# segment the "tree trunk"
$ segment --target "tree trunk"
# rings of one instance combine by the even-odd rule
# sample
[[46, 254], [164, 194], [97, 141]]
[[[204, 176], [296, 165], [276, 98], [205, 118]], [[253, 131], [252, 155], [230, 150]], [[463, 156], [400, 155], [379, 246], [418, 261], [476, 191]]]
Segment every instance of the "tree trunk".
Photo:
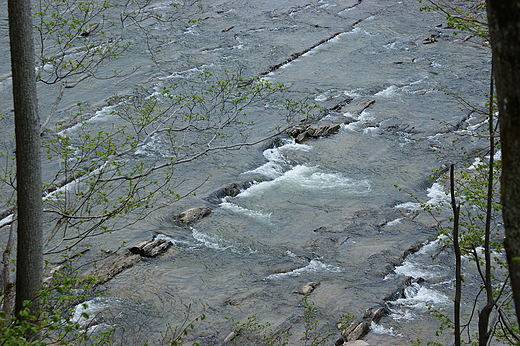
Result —
[[454, 167], [453, 163], [450, 167], [450, 181], [451, 205], [454, 218], [453, 219], [453, 233], [452, 231], [456, 265], [455, 268], [455, 286], [454, 309], [454, 346], [461, 346], [461, 307], [462, 277], [461, 273], [462, 265], [462, 260], [461, 249], [459, 243], [459, 227], [460, 207], [457, 203], [455, 193], [455, 186]]
[[[520, 310], [520, 87], [520, 2], [507, 0], [487, 0], [487, 8], [493, 58], [493, 65], [498, 101], [502, 156], [501, 197], [503, 206], [503, 215], [506, 238], [504, 244], [506, 250], [513, 293], [516, 308]], [[516, 314], [519, 319], [520, 314]]]
[[37, 312], [37, 294], [41, 286], [43, 261], [42, 250], [42, 193], [40, 155], [41, 145], [36, 86], [32, 17], [30, 0], [9, 0], [8, 5], [12, 76], [15, 119], [17, 182], [17, 204], [18, 214], [17, 237], [16, 288], [15, 311], [17, 315], [24, 307], [24, 301], [31, 301], [33, 313]]

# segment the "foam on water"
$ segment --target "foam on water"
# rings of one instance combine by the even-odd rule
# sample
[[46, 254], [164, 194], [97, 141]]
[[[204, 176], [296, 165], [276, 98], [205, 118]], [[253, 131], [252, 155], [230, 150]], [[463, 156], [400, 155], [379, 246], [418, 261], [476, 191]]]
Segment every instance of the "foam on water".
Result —
[[277, 162], [273, 161], [269, 161], [263, 165], [253, 170], [251, 170], [245, 173], [253, 173], [260, 174], [268, 178], [273, 179], [283, 174], [283, 165], [282, 165]]
[[[431, 187], [427, 189], [427, 195], [430, 199], [425, 203], [428, 206], [441, 206], [449, 202], [450, 196], [446, 194], [446, 192], [442, 184], [435, 182]], [[402, 209], [406, 209], [411, 211], [415, 211], [422, 210], [421, 204], [416, 202], [406, 202], [397, 205], [393, 208]]]
[[378, 132], [379, 128], [380, 127], [365, 127], [367, 128], [363, 129], [363, 133], [365, 134], [369, 134], [374, 135]]
[[[117, 108], [117, 105], [109, 105], [111, 106], [106, 106], [102, 108], [102, 109], [95, 112], [94, 116], [87, 120], [88, 125], [89, 124], [93, 124], [106, 121], [112, 117], [116, 108]], [[81, 122], [71, 127], [58, 132], [58, 135], [63, 136], [67, 135], [67, 134], [76, 130], [82, 126], [83, 126], [83, 122]]]
[[[166, 80], [193, 77], [205, 71], [210, 69], [216, 65], [212, 64], [205, 64], [197, 67], [192, 68], [180, 71], [176, 71], [171, 74], [164, 77], [158, 77], [157, 80], [161, 81]], [[156, 90], [159, 90], [161, 86], [164, 86], [161, 84], [155, 87]]]
[[382, 97], [390, 97], [395, 95], [401, 88], [400, 88], [395, 85], [391, 85], [385, 89], [376, 93], [375, 96]]
[[427, 195], [431, 199], [426, 203], [430, 205], [441, 204], [445, 202], [449, 201], [449, 196], [441, 183], [435, 182], [431, 187], [427, 189], [428, 193]]
[[324, 272], [337, 273], [342, 271], [342, 269], [338, 267], [331, 265], [325, 264], [319, 260], [313, 259], [315, 260], [311, 260], [307, 266], [300, 268], [294, 270], [289, 272], [283, 273], [272, 274], [266, 277], [264, 280], [269, 280], [278, 279], [286, 277], [290, 277], [299, 276], [305, 273], [318, 272]]
[[354, 118], [356, 121], [352, 122], [348, 124], [341, 124], [341, 128], [345, 130], [355, 131], [361, 128], [366, 123], [375, 119], [367, 110], [364, 110], [358, 115], [357, 116], [348, 112], [343, 115], [350, 118]]
[[291, 251], [289, 250], [288, 249], [285, 253], [288, 257], [295, 258], [299, 257], [297, 256], [299, 255], [297, 255]]
[[230, 251], [237, 254], [250, 254], [255, 253], [258, 251], [251, 248], [241, 249], [228, 241], [217, 236], [201, 232], [191, 227], [193, 238], [201, 245], [207, 248], [213, 249], [221, 251]]
[[388, 328], [376, 323], [372, 320], [370, 327], [370, 329], [373, 333], [381, 335], [388, 335], [396, 337], [403, 337], [405, 336], [401, 333], [396, 332], [394, 328], [392, 327]]
[[98, 314], [99, 314], [110, 307], [110, 302], [106, 299], [100, 298], [96, 298], [76, 305], [72, 319], [73, 323], [77, 323], [82, 327], [80, 328], [85, 328], [91, 324]]
[[245, 208], [235, 204], [228, 201], [229, 197], [225, 197], [220, 205], [220, 207], [223, 209], [229, 210], [235, 213], [249, 217], [255, 218], [260, 220], [263, 221], [269, 222], [269, 218], [271, 217], [271, 213], [264, 213], [260, 211], [252, 210]]
[[105, 170], [109, 169], [111, 163], [107, 161], [107, 162], [103, 163], [100, 167], [95, 169], [90, 173], [73, 180], [70, 182], [45, 195], [42, 199], [44, 201], [56, 201], [58, 200], [68, 193], [78, 193], [83, 186], [84, 185], [83, 181], [87, 180], [90, 176], [94, 176]]
[[403, 86], [391, 85], [384, 89], [376, 93], [375, 96], [386, 98], [388, 98], [393, 97], [402, 92], [414, 92], [410, 90], [412, 86], [420, 84], [424, 82], [427, 77], [425, 77], [425, 78], [415, 81]]
[[49, 193], [45, 195], [42, 199], [44, 202], [49, 201], [57, 201], [61, 197], [67, 193], [70, 192], [74, 192], [78, 190], [79, 181], [76, 179], [64, 185]]
[[284, 152], [291, 151], [310, 151], [312, 146], [296, 143], [294, 139], [290, 140], [285, 140], [284, 144], [280, 147], [267, 149], [262, 153], [268, 162], [257, 168], [245, 173], [254, 173], [261, 174], [273, 180], [258, 183], [253, 185], [238, 195], [240, 197], [247, 197], [259, 193], [277, 186], [291, 186], [303, 189], [332, 189], [343, 188], [355, 193], [365, 193], [370, 191], [370, 184], [368, 180], [357, 181], [344, 176], [340, 173], [326, 172], [321, 171], [318, 167], [311, 167], [304, 165], [291, 166], [284, 156]]
[[305, 152], [309, 151], [313, 148], [308, 145], [296, 143], [294, 139], [285, 139], [282, 146], [268, 149], [264, 150], [263, 155], [267, 160], [268, 162], [257, 168], [244, 173], [255, 173], [263, 175], [268, 178], [273, 179], [281, 176], [287, 168], [289, 166], [287, 161], [284, 156], [284, 152], [291, 151], [303, 151]]
[[330, 173], [320, 171], [318, 167], [311, 167], [303, 165], [296, 165], [282, 175], [270, 181], [261, 182], [252, 186], [238, 195], [240, 197], [246, 197], [257, 194], [261, 194], [265, 191], [271, 189], [281, 186], [305, 190], [342, 189], [352, 193], [364, 194], [370, 191], [371, 187], [368, 180], [354, 180], [344, 176], [339, 173]]
[[162, 239], [171, 242], [174, 246], [178, 246], [178, 247], [182, 246], [186, 246], [194, 248], [196, 247], [193, 242], [191, 242], [184, 240], [175, 239], [166, 235], [162, 234], [158, 234], [155, 239], [157, 239], [155, 240]]
[[[446, 276], [447, 270], [445, 265], [432, 264], [432, 255], [438, 252], [440, 247], [442, 246], [445, 240], [446, 236], [439, 236], [433, 241], [425, 243], [417, 252], [408, 256], [402, 264], [394, 269], [395, 274], [403, 276], [410, 276], [416, 279], [422, 278], [426, 280], [437, 279]], [[390, 278], [389, 276], [384, 279]]]
[[140, 146], [136, 149], [134, 153], [135, 155], [152, 156], [157, 156], [167, 158], [171, 157], [169, 150], [170, 146], [159, 134], [155, 134], [144, 144]]
[[386, 226], [393, 226], [398, 225], [402, 223], [403, 218], [398, 218], [396, 219], [391, 221], [386, 224]]
[[[294, 179], [297, 179], [302, 187], [310, 189], [316, 188], [321, 189], [351, 188], [355, 192], [365, 193], [370, 191], [370, 184], [368, 180], [364, 180], [358, 181], [345, 177], [341, 173], [336, 173], [314, 172], [314, 168], [303, 166], [298, 166], [302, 168], [294, 171], [295, 175]], [[287, 179], [291, 179], [290, 175]]]
[[415, 283], [404, 290], [404, 298], [401, 298], [394, 301], [388, 302], [389, 307], [392, 313], [390, 316], [396, 320], [404, 319], [409, 320], [415, 319], [417, 315], [425, 312], [432, 307], [441, 306], [450, 303], [450, 298], [440, 292], [426, 287], [416, 283]]
[[[425, 243], [420, 250], [413, 254], [409, 255], [403, 263], [394, 269], [395, 274], [388, 275], [385, 279], [394, 278], [398, 275], [404, 277], [412, 277], [416, 279], [422, 278], [427, 281], [420, 284], [414, 283], [404, 289], [404, 297], [388, 303], [392, 313], [391, 317], [396, 320], [412, 320], [418, 315], [424, 313], [431, 307], [441, 306], [450, 302], [450, 298], [436, 289], [444, 289], [448, 282], [444, 279], [452, 274], [449, 267], [432, 263], [432, 255], [436, 253], [445, 240], [445, 236], [439, 236], [433, 241]], [[437, 281], [437, 284], [428, 284], [428, 281], [433, 282]]]
[[406, 276], [410, 276], [416, 278], [421, 278], [426, 280], [431, 279], [442, 277], [445, 273], [446, 267], [439, 265], [423, 265], [419, 263], [415, 262], [411, 260], [405, 260], [402, 265], [395, 268], [395, 273], [399, 275]]
[[228, 251], [239, 254], [250, 254], [258, 252], [252, 248], [241, 249], [230, 242], [215, 235], [208, 234], [191, 227], [192, 235], [193, 240], [176, 239], [163, 234], [158, 234], [155, 239], [162, 239], [171, 242], [175, 246], [189, 251], [198, 250], [202, 248], [207, 248], [222, 251]]
[[343, 100], [346, 96], [353, 99], [362, 97], [363, 96], [359, 93], [360, 89], [348, 90], [343, 90], [331, 89], [317, 95], [314, 99], [315, 101], [319, 102], [332, 101], [334, 100], [339, 101]]
[[217, 236], [204, 233], [199, 231], [192, 227], [192, 234], [193, 238], [202, 244], [206, 247], [211, 249], [222, 250], [237, 250], [231, 245], [225, 245], [223, 240]]

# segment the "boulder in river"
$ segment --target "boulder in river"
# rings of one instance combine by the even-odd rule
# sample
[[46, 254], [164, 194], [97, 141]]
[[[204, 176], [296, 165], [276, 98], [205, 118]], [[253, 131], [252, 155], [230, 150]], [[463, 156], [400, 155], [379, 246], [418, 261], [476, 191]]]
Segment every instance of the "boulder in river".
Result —
[[380, 306], [375, 306], [377, 307], [368, 308], [365, 312], [363, 316], [364, 319], [367, 319], [376, 323], [378, 323], [381, 318], [385, 315], [389, 313], [389, 311], [386, 307]]
[[286, 134], [294, 138], [297, 143], [303, 142], [306, 138], [313, 138], [326, 137], [333, 134], [337, 133], [339, 130], [341, 125], [339, 123], [335, 124], [317, 126], [313, 126], [306, 124], [299, 124], [292, 127], [286, 130]]
[[329, 116], [325, 117], [313, 125], [307, 124], [298, 124], [291, 127], [285, 131], [286, 134], [294, 138], [297, 143], [299, 143], [309, 138], [317, 138], [329, 136], [338, 132], [342, 124], [347, 124], [357, 120], [354, 117], [373, 104], [376, 100], [368, 99], [362, 99], [352, 102], [349, 100], [345, 100], [330, 108], [329, 110], [337, 112], [346, 113], [350, 114], [350, 116], [329, 114]]
[[[139, 254], [133, 254], [129, 252], [125, 252], [114, 257], [107, 258], [107, 259], [99, 263], [93, 268], [80, 276], [80, 282], [87, 280], [92, 280], [93, 285], [97, 285], [105, 283], [120, 273], [132, 267], [138, 263], [142, 258]], [[90, 279], [94, 277], [94, 280]]]
[[353, 115], [358, 115], [373, 104], [375, 103], [375, 100], [369, 99], [360, 99], [353, 102], [347, 104], [340, 108], [339, 111], [343, 113], [349, 113]]
[[344, 330], [341, 334], [345, 341], [352, 341], [361, 339], [363, 336], [367, 334], [370, 328], [370, 323], [366, 321], [353, 321], [348, 328]]
[[133, 254], [137, 254], [143, 257], [155, 257], [162, 253], [166, 252], [172, 245], [172, 242], [164, 239], [157, 239], [153, 240], [146, 240], [127, 249]]
[[252, 186], [254, 183], [263, 180], [260, 178], [256, 179], [247, 180], [239, 182], [231, 183], [225, 185], [213, 192], [208, 196], [203, 199], [211, 203], [216, 204], [220, 203], [224, 197], [234, 197], [238, 195], [242, 191]]
[[293, 291], [293, 293], [297, 293], [302, 295], [306, 295], [312, 293], [316, 287], [321, 283], [318, 282], [309, 282], [307, 283]]
[[203, 207], [195, 207], [182, 212], [174, 216], [174, 219], [180, 223], [185, 225], [189, 225], [210, 214], [211, 212], [210, 208], [206, 206], [201, 206]]

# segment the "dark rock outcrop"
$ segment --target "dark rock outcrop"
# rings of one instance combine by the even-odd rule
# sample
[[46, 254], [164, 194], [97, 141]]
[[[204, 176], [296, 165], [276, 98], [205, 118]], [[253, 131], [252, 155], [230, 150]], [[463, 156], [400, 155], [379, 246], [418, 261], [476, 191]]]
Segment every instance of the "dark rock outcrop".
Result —
[[337, 340], [335, 344], [336, 346], [345, 345], [355, 345], [353, 341], [359, 340], [363, 337], [369, 332], [372, 321], [377, 323], [384, 315], [388, 314], [388, 309], [382, 306], [376, 306], [366, 310], [361, 319], [353, 322], [345, 329], [341, 333], [341, 338]]
[[287, 129], [285, 133], [294, 139], [298, 143], [302, 142], [308, 138], [317, 138], [330, 136], [338, 132], [342, 124], [348, 124], [357, 120], [353, 116], [359, 115], [364, 110], [373, 104], [376, 101], [369, 99], [361, 99], [353, 102], [349, 99], [347, 99], [340, 102], [329, 109], [330, 111], [346, 113], [350, 114], [350, 116], [344, 115], [337, 115], [331, 114], [320, 120], [315, 125], [305, 124], [298, 124]]
[[139, 255], [143, 257], [155, 257], [162, 253], [166, 252], [172, 245], [171, 241], [168, 241], [164, 239], [157, 239], [153, 240], [147, 240], [129, 248], [128, 249], [131, 253]]
[[252, 186], [256, 182], [263, 180], [261, 179], [251, 179], [253, 180], [248, 180], [240, 182], [226, 184], [203, 199], [208, 202], [213, 204], [217, 204], [221, 203], [223, 198], [228, 197], [234, 197], [238, 195], [242, 191]]

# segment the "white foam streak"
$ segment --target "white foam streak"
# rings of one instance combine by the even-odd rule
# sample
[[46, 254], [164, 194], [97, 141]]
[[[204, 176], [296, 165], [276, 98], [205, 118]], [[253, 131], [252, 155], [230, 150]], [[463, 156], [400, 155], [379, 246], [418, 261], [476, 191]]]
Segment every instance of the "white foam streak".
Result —
[[306, 273], [317, 272], [324, 272], [337, 273], [342, 271], [342, 269], [331, 265], [325, 264], [318, 260], [311, 260], [307, 266], [300, 268], [294, 270], [289, 272], [283, 273], [272, 274], [265, 278], [265, 280], [270, 280], [277, 279], [285, 277], [290, 277], [299, 276]]
[[79, 324], [83, 328], [87, 327], [95, 318], [99, 314], [110, 307], [110, 304], [100, 298], [95, 298], [97, 299], [90, 300], [80, 304], [76, 305], [74, 313], [72, 319], [73, 322]]
[[404, 293], [405, 297], [389, 302], [389, 307], [392, 312], [391, 317], [395, 320], [412, 320], [416, 318], [417, 314], [422, 314], [432, 307], [435, 306], [448, 304], [450, 301], [449, 297], [435, 290], [427, 288], [416, 283], [406, 288]]
[[[89, 119], [88, 119], [87, 123], [92, 124], [105, 121], [113, 116], [115, 108], [118, 106], [116, 105], [112, 105], [110, 106], [106, 106], [104, 107], [100, 110], [95, 113], [94, 116]], [[83, 126], [83, 122], [81, 122], [69, 128], [62, 130], [57, 134], [63, 136], [70, 132], [74, 131], [80, 127]]]
[[368, 111], [365, 110], [362, 112], [357, 116], [352, 114], [348, 112], [343, 115], [350, 118], [353, 118], [358, 121], [356, 121], [348, 124], [341, 124], [341, 128], [346, 130], [355, 131], [359, 129], [361, 127], [366, 123], [375, 119]]
[[398, 225], [402, 223], [403, 218], [398, 218], [396, 219], [391, 221], [386, 224], [386, 226], [393, 226]]
[[308, 190], [339, 189], [344, 189], [354, 193], [366, 193], [370, 191], [371, 187], [368, 180], [363, 180], [359, 181], [348, 178], [339, 173], [332, 173], [320, 172], [317, 167], [310, 167], [303, 165], [298, 165], [273, 180], [259, 183], [252, 186], [237, 196], [246, 197], [256, 194], [262, 194], [265, 190], [280, 186], [297, 188]]
[[286, 159], [284, 156], [284, 151], [302, 151], [306, 152], [311, 150], [312, 146], [296, 143], [294, 139], [289, 140], [285, 140], [283, 145], [279, 147], [266, 149], [263, 153], [263, 156], [269, 161], [261, 166], [253, 170], [244, 173], [254, 173], [261, 174], [271, 179], [274, 179], [282, 175], [288, 164]]
[[205, 64], [198, 67], [196, 67], [182, 71], [177, 71], [165, 77], [159, 77], [158, 79], [159, 81], [166, 80], [182, 78], [187, 78], [195, 76], [215, 66], [214, 64]]
[[91, 177], [101, 173], [103, 171], [108, 169], [111, 164], [110, 160], [106, 162], [102, 166], [92, 171], [92, 172], [70, 182], [45, 195], [42, 199], [44, 202], [53, 200], [54, 201], [58, 200], [62, 196], [67, 193], [73, 192], [75, 194], [79, 193], [81, 188], [84, 184], [83, 182]]
[[[421, 278], [427, 280], [441, 278], [446, 275], [446, 266], [433, 264], [431, 262], [431, 256], [435, 254], [445, 241], [446, 236], [439, 236], [433, 241], [427, 243], [417, 252], [408, 256], [403, 263], [395, 268], [395, 273], [402, 276], [410, 276], [416, 279]], [[421, 263], [420, 258], [426, 259], [427, 262]]]
[[411, 261], [406, 260], [402, 265], [395, 268], [395, 273], [399, 275], [406, 276], [410, 276], [416, 278], [420, 278], [428, 280], [444, 276], [445, 266], [437, 265], [430, 265], [426, 267], [421, 266], [421, 265]]
[[269, 221], [270, 216], [271, 218], [271, 213], [263, 213], [260, 211], [251, 210], [237, 205], [232, 203], [227, 200], [227, 196], [219, 206], [223, 209], [229, 210], [235, 213], [243, 215], [250, 217], [259, 219], [263, 221]]
[[[449, 201], [449, 197], [446, 192], [442, 184], [435, 182], [431, 187], [426, 190], [428, 191], [427, 195], [430, 199], [426, 202], [426, 206], [441, 206]], [[410, 211], [417, 211], [422, 210], [421, 204], [416, 202], [408, 202], [399, 204], [394, 207], [400, 209], [406, 209]]]
[[399, 87], [395, 85], [392, 85], [376, 93], [375, 96], [386, 98], [389, 98], [394, 96], [402, 92], [410, 92], [411, 87], [418, 84], [423, 83], [426, 78], [427, 80], [427, 77], [417, 81], [409, 83], [409, 84]]
[[193, 228], [192, 229], [192, 234], [193, 238], [203, 244], [205, 247], [213, 249], [222, 250], [230, 249], [233, 247], [230, 245], [221, 245], [222, 241], [223, 242], [220, 238], [216, 236], [203, 233]]
[[405, 336], [401, 333], [396, 332], [394, 328], [393, 327], [387, 328], [382, 325], [378, 324], [373, 321], [372, 320], [370, 327], [370, 329], [373, 333], [381, 335], [388, 335], [396, 337], [403, 337]]
[[399, 89], [400, 91], [400, 88], [395, 85], [392, 85], [381, 91], [376, 93], [375, 96], [384, 97], [390, 97], [396, 94]]

